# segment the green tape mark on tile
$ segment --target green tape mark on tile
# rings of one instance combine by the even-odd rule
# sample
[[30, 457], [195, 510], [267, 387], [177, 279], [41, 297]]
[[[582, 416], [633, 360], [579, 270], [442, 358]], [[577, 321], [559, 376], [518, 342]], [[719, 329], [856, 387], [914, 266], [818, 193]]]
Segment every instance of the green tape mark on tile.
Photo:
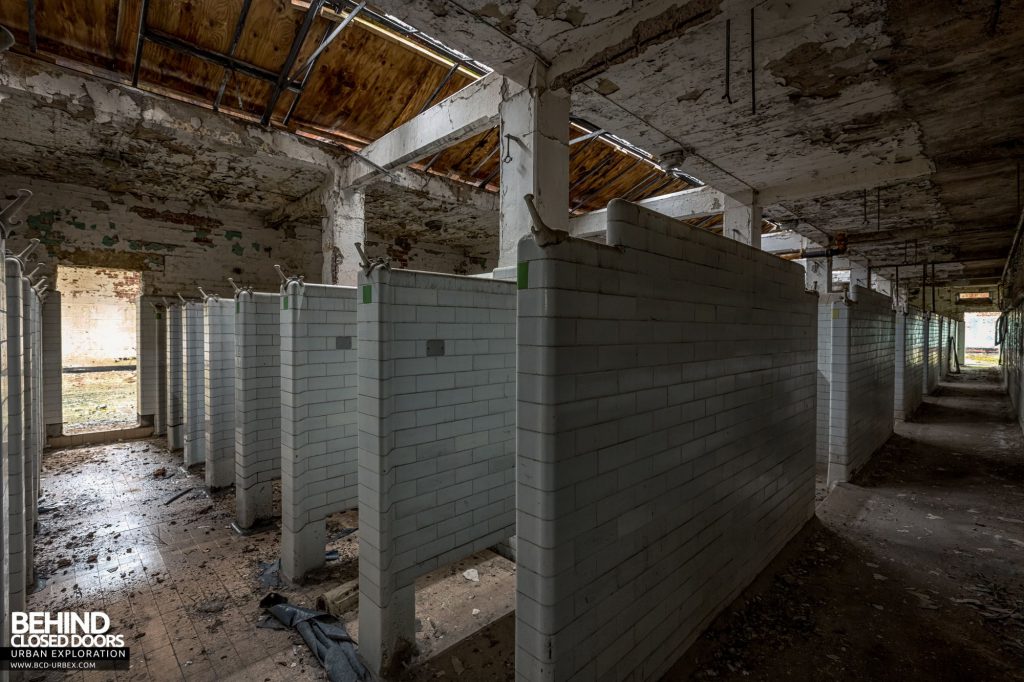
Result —
[[525, 261], [517, 263], [517, 288], [521, 290], [528, 288], [529, 261]]
[[372, 303], [372, 285], [363, 285], [362, 290], [362, 304], [368, 304]]
[[288, 299], [289, 297], [287, 295], [282, 297], [283, 309], [286, 310], [288, 309], [288, 305], [289, 305]]

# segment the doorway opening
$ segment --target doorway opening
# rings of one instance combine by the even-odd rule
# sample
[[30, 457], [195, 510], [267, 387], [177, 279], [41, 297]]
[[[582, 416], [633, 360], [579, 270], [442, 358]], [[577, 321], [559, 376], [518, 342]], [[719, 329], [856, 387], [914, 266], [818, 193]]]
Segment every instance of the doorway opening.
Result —
[[81, 268], [60, 266], [57, 275], [58, 289], [61, 295], [62, 374], [64, 433], [68, 435], [128, 429], [138, 425], [137, 404], [137, 308], [141, 287], [141, 272], [103, 268]]
[[996, 323], [1000, 316], [1000, 312], [966, 312], [965, 317], [965, 358], [968, 364], [974, 364], [997, 365], [999, 360], [999, 350], [995, 343], [996, 331]]

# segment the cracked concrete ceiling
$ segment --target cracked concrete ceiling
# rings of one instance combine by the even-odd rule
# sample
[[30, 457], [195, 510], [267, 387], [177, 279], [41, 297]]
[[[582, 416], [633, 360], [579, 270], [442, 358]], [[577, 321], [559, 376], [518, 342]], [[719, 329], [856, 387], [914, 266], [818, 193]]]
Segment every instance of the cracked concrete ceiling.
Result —
[[[609, 1], [380, 0], [377, 5], [512, 77], [521, 76], [535, 56], [546, 62], [552, 86], [572, 88], [573, 112], [658, 154], [682, 148], [690, 151], [685, 170], [730, 194], [760, 191], [771, 218], [791, 222], [799, 232], [821, 244], [839, 232], [848, 232], [852, 256], [894, 276], [888, 265], [933, 261], [939, 282], [980, 285], [997, 281], [1018, 220], [1017, 166], [1024, 144], [1024, 5], [996, 0], [964, 0], [954, 3], [895, 0], [773, 0]], [[901, 280], [920, 280], [920, 268], [902, 268]]]

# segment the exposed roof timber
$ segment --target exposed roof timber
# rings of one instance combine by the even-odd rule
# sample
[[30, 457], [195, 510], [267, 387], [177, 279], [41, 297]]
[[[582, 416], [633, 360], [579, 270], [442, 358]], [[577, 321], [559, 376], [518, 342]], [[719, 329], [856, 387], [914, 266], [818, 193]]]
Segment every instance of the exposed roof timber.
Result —
[[498, 107], [503, 95], [507, 95], [511, 84], [499, 74], [491, 74], [471, 84], [368, 145], [360, 151], [361, 159], [354, 158], [346, 162], [340, 180], [342, 188], [363, 184], [373, 179], [378, 169], [369, 166], [364, 160], [380, 168], [389, 170], [402, 167], [474, 136], [491, 128], [498, 121]]
[[[226, 56], [233, 58], [239, 42], [252, 4], [252, 0], [243, 0], [243, 4], [241, 8], [235, 25], [235, 29]], [[233, 69], [225, 69], [213, 105], [215, 111], [219, 109], [230, 78], [233, 72]]]
[[312, 0], [310, 7], [306, 12], [302, 22], [296, 32], [287, 56], [268, 99], [262, 115], [261, 124], [265, 126], [270, 123], [277, 103], [291, 77], [291, 73], [300, 51], [325, 0]]
[[[641, 206], [649, 210], [674, 218], [695, 218], [723, 212], [724, 195], [713, 188], [706, 186], [665, 195], [637, 202]], [[578, 237], [590, 237], [604, 233], [607, 228], [607, 208], [570, 218], [569, 229], [572, 235]]]

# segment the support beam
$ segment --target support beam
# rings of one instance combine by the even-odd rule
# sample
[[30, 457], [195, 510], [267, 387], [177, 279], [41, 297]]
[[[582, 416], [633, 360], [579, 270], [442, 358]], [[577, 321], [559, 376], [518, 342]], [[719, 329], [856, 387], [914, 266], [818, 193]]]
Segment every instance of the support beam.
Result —
[[364, 184], [378, 176], [380, 168], [389, 170], [398, 168], [433, 154], [472, 137], [494, 126], [497, 121], [499, 102], [514, 87], [500, 75], [492, 74], [469, 85], [363, 148], [360, 153], [361, 158], [353, 157], [344, 163], [341, 178], [341, 187], [346, 188]]
[[365, 196], [361, 190], [349, 188], [343, 189], [336, 186], [324, 194], [323, 201], [324, 216], [323, 223], [323, 263], [322, 280], [324, 284], [355, 286], [360, 268], [360, 259], [354, 245], [358, 242], [363, 242], [365, 237]]
[[540, 217], [549, 229], [568, 230], [569, 178], [569, 99], [562, 94], [547, 90], [543, 68], [537, 64], [530, 87], [511, 94], [503, 93], [500, 109], [502, 157], [510, 156], [512, 161], [502, 166], [500, 185], [499, 267], [514, 266], [517, 261], [518, 242], [531, 233], [532, 219], [524, 197], [531, 194]]
[[810, 180], [801, 179], [788, 184], [758, 189], [758, 193], [762, 206], [768, 206], [789, 201], [818, 197], [829, 196], [876, 187], [885, 184], [913, 179], [934, 172], [934, 166], [928, 159], [922, 158], [899, 163], [881, 164], [868, 170], [862, 170], [822, 177]]
[[[673, 218], [690, 218], [705, 217], [724, 211], [725, 196], [713, 188], [706, 186], [698, 188], [685, 190], [637, 202], [640, 206]], [[607, 209], [600, 209], [569, 219], [569, 231], [574, 237], [591, 237], [605, 233], [607, 223]]]
[[758, 196], [756, 193], [741, 201], [731, 197], [726, 197], [723, 221], [723, 235], [727, 237], [759, 249], [761, 245], [762, 215], [762, 205]]
[[294, 37], [288, 54], [278, 75], [276, 83], [269, 97], [260, 123], [265, 126], [270, 124], [274, 110], [282, 92], [290, 79], [290, 75], [298, 55], [315, 20], [324, 4], [324, 0], [312, 0], [303, 20]]

